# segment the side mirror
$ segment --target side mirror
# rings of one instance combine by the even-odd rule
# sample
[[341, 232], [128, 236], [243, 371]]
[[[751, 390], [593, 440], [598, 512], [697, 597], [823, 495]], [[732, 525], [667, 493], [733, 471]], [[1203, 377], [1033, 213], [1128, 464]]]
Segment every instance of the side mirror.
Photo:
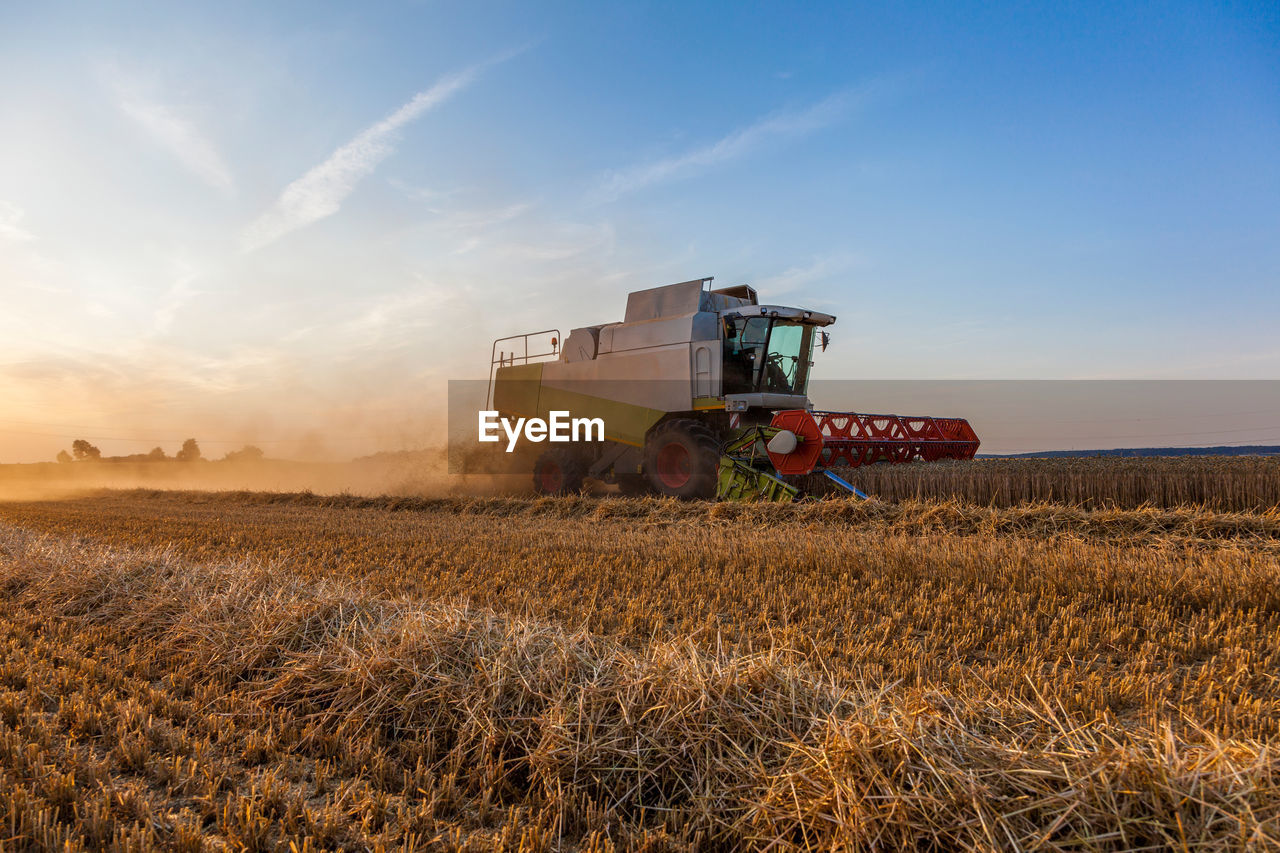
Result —
[[830, 339], [829, 333], [825, 331], [820, 331], [820, 346], [823, 353], [827, 349]]

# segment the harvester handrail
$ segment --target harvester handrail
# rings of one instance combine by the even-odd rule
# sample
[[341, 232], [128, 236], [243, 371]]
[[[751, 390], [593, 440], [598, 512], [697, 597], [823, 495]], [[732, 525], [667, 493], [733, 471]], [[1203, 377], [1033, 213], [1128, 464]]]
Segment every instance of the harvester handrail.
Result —
[[[558, 357], [561, 338], [560, 329], [550, 329], [540, 331], [514, 335], [498, 338], [493, 343], [491, 351], [491, 363], [486, 398], [486, 410], [492, 402], [494, 378], [496, 369], [501, 366], [512, 366], [517, 363], [526, 364], [535, 359]], [[552, 335], [552, 352], [529, 354], [529, 339], [544, 335]], [[523, 345], [524, 354], [508, 353], [504, 352], [499, 354], [498, 345], [504, 342], [520, 340]]]

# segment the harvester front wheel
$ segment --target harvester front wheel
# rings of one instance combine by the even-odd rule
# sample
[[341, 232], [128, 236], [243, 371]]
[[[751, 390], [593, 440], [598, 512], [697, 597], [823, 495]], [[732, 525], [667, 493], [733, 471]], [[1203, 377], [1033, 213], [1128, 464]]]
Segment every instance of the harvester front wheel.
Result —
[[542, 495], [557, 496], [575, 493], [581, 490], [586, 476], [587, 465], [575, 452], [564, 448], [554, 448], [546, 451], [540, 455], [534, 467], [533, 480], [535, 491]]
[[684, 499], [705, 499], [716, 495], [717, 474], [720, 454], [719, 443], [710, 429], [701, 422], [690, 419], [675, 419], [661, 424], [648, 438], [645, 448], [644, 471], [650, 485], [659, 493]]

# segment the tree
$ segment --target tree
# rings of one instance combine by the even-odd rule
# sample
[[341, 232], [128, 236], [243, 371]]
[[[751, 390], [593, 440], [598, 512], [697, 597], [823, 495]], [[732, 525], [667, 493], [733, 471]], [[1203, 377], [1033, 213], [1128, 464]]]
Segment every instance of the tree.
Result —
[[72, 453], [77, 460], [92, 459], [99, 459], [101, 456], [101, 451], [84, 439], [76, 439], [72, 445]]
[[147, 455], [148, 460], [153, 461], [164, 461], [167, 457], [164, 451], [161, 447], [154, 447]]
[[258, 447], [251, 445], [247, 445], [240, 450], [228, 452], [224, 458], [225, 461], [242, 462], [254, 462], [262, 460], [264, 456], [264, 452]]
[[175, 456], [178, 461], [187, 462], [192, 462], [201, 458], [201, 452], [195, 439], [189, 437], [183, 444], [181, 448]]
[[56, 460], [60, 463], [68, 463], [73, 461], [72, 456], [68, 454], [66, 450], [61, 450], [57, 455]]

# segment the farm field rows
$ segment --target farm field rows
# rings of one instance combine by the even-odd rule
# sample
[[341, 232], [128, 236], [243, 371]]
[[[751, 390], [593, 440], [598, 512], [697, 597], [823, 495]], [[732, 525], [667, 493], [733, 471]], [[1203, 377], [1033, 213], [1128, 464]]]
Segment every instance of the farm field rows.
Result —
[[1121, 848], [1178, 846], [1247, 849], [1280, 841], [1280, 514], [1199, 509], [1088, 509], [1058, 504], [995, 509], [953, 502], [827, 503], [778, 507], [615, 499], [417, 498], [130, 491], [59, 501], [0, 503], [1, 644], [0, 743], [8, 839], [36, 850], [72, 843], [224, 849], [436, 846], [489, 849], [884, 846]]
[[[904, 500], [960, 500], [985, 506], [1014, 507], [1036, 501], [1100, 509], [1195, 505], [1218, 511], [1262, 512], [1280, 505], [1280, 456], [1180, 457], [1036, 459], [987, 459], [937, 462], [924, 465], [876, 465], [836, 471], [871, 495], [893, 502]], [[413, 452], [341, 463], [310, 463], [269, 460], [256, 463], [219, 462], [194, 464], [89, 462], [73, 464], [0, 465], [0, 499], [32, 500], [80, 495], [98, 489], [243, 490], [375, 496], [466, 496], [526, 493], [536, 453], [513, 465], [524, 473], [512, 476], [513, 459], [487, 445], [453, 461], [456, 471], [474, 471], [472, 476], [449, 475], [450, 463], [444, 450]], [[802, 486], [822, 494], [834, 488], [824, 477], [806, 478]]]

